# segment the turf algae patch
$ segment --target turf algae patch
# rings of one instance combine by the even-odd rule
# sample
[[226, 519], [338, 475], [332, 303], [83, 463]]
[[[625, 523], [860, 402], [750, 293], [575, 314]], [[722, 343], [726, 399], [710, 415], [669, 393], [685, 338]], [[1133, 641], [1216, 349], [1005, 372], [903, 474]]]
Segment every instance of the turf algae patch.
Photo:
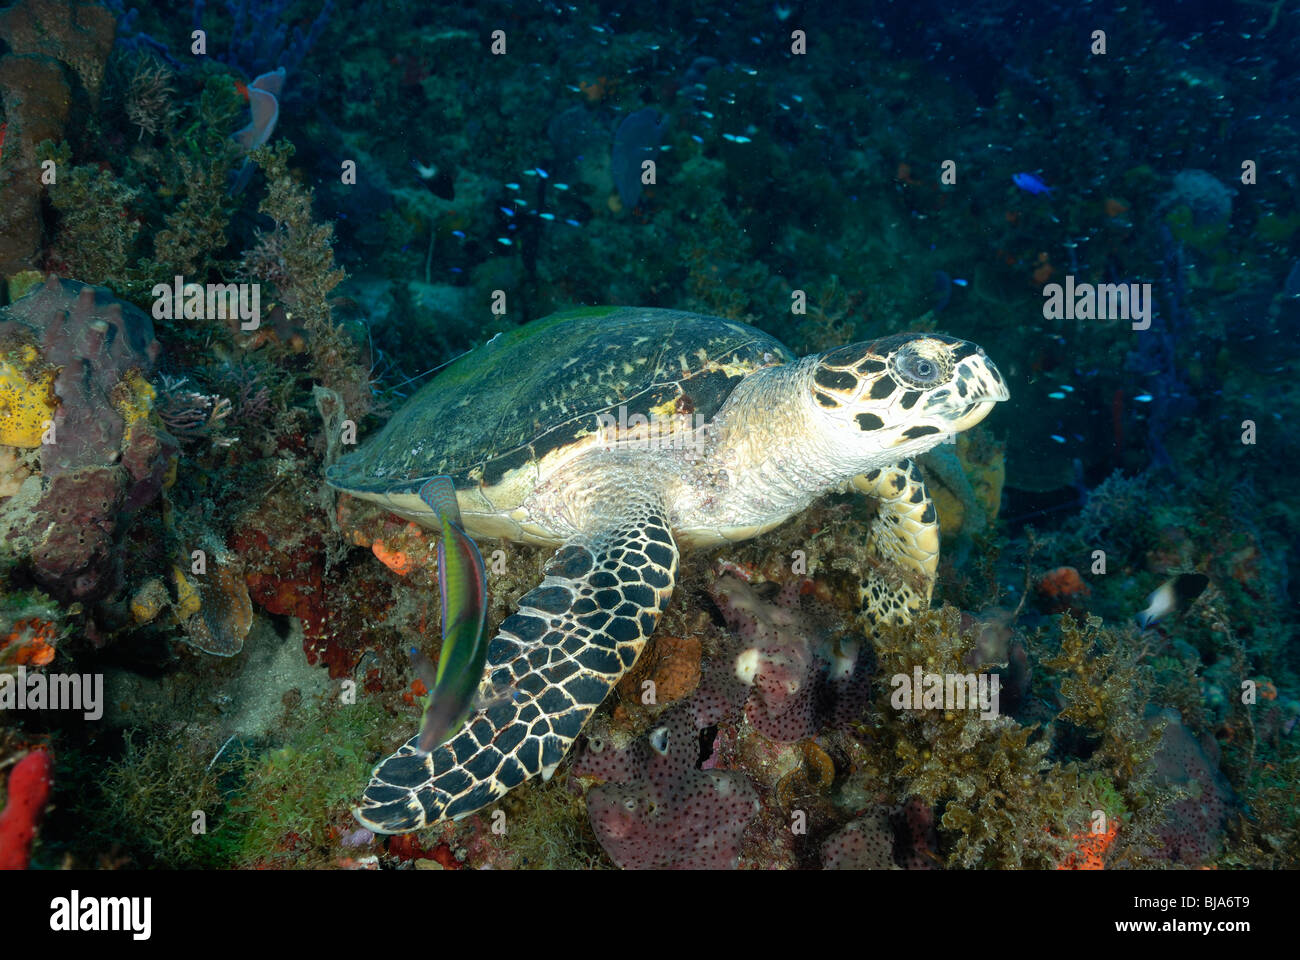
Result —
[[343, 835], [356, 829], [350, 810], [356, 798], [357, 785], [365, 782], [375, 757], [381, 751], [387, 729], [384, 712], [378, 705], [362, 702], [348, 706], [314, 706], [306, 709], [281, 744], [266, 751], [247, 764], [241, 786], [229, 797], [225, 814], [236, 824], [240, 839], [232, 866], [335, 867], [344, 854], [339, 842]]
[[[193, 725], [177, 729], [161, 726], [125, 732], [122, 755], [97, 772], [86, 756], [73, 762], [86, 763], [75, 801], [64, 800], [77, 823], [92, 824], [80, 856], [90, 860], [113, 848], [123, 864], [168, 867], [262, 867], [313, 868], [337, 866], [356, 852], [342, 847], [341, 839], [356, 828], [349, 812], [358, 783], [363, 783], [386, 732], [384, 711], [376, 705], [326, 706], [313, 703], [281, 712], [282, 737], [270, 742], [260, 738], [234, 737], [221, 741]], [[195, 834], [196, 812], [202, 813], [203, 832]]]

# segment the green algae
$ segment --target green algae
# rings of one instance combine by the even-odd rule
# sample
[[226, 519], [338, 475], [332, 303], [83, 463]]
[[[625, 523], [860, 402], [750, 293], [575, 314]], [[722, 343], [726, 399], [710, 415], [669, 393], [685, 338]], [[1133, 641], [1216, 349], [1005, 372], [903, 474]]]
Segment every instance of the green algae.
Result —
[[117, 757], [106, 762], [79, 748], [58, 748], [56, 785], [65, 818], [79, 825], [73, 842], [63, 844], [75, 856], [87, 860], [96, 850], [121, 849], [135, 865], [178, 868], [275, 866], [303, 868], [335, 865], [344, 853], [337, 842], [344, 831], [356, 830], [349, 810], [374, 761], [392, 739], [392, 722], [378, 704], [364, 700], [354, 705], [313, 704], [291, 712], [281, 737], [269, 744], [232, 738], [214, 748], [198, 726], [160, 723], [125, 731]]
[[310, 709], [282, 743], [245, 763], [242, 784], [229, 798], [223, 815], [237, 825], [239, 840], [234, 856], [235, 865], [310, 867], [332, 866], [338, 858], [338, 839], [342, 832], [357, 829], [349, 811], [376, 758], [388, 743], [386, 715], [379, 705], [363, 699], [354, 705], [322, 706]]

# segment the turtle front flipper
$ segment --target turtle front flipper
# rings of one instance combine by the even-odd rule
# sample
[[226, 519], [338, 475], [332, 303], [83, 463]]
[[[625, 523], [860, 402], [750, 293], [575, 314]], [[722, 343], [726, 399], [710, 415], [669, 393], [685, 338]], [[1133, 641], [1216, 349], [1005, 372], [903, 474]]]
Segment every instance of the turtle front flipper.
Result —
[[488, 649], [487, 669], [478, 690], [479, 706], [455, 737], [426, 754], [419, 749], [419, 733], [376, 767], [354, 816], [367, 828], [378, 833], [403, 833], [473, 813], [533, 776], [550, 777], [597, 706], [635, 662], [671, 597], [679, 555], [662, 507], [644, 502], [628, 505], [598, 529], [561, 547], [548, 563], [542, 583], [521, 598], [518, 611], [503, 620]]
[[879, 500], [879, 509], [869, 532], [869, 548], [872, 559], [879, 562], [868, 571], [861, 586], [861, 605], [872, 623], [906, 623], [929, 605], [938, 567], [939, 529], [937, 515], [918, 467], [909, 459], [898, 464], [858, 475], [851, 482], [855, 489]]

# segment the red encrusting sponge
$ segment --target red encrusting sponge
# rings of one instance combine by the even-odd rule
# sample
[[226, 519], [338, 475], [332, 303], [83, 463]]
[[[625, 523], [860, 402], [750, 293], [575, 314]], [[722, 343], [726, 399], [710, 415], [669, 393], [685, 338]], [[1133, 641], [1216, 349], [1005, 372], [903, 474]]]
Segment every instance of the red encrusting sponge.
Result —
[[0, 815], [0, 869], [15, 870], [26, 869], [29, 862], [31, 843], [44, 812], [51, 788], [52, 759], [48, 749], [36, 749], [29, 753], [15, 765], [9, 777], [7, 789], [7, 803]]

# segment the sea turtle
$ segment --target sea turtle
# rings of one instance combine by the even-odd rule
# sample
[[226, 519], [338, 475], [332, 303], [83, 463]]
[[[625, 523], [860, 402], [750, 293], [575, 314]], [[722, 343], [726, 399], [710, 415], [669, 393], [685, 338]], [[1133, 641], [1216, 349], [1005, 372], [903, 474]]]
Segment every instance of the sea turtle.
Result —
[[672, 596], [680, 548], [722, 545], [760, 536], [832, 490], [854, 488], [880, 501], [869, 535], [874, 564], [861, 587], [861, 604], [873, 621], [905, 621], [929, 603], [940, 548], [936, 514], [912, 458], [982, 419], [1009, 391], [995, 366], [976, 344], [933, 333], [895, 335], [799, 359], [772, 336], [739, 322], [671, 310], [611, 307], [570, 310], [524, 325], [459, 358], [407, 402], [377, 436], [327, 469], [329, 484], [436, 530], [440, 520], [419, 492], [431, 477], [450, 476], [468, 535], [558, 547], [539, 586], [524, 595], [490, 641], [477, 706], [460, 732], [427, 754], [419, 749], [419, 733], [375, 768], [355, 816], [375, 833], [400, 833], [471, 814], [538, 773], [548, 779], [606, 695], [637, 659]]

